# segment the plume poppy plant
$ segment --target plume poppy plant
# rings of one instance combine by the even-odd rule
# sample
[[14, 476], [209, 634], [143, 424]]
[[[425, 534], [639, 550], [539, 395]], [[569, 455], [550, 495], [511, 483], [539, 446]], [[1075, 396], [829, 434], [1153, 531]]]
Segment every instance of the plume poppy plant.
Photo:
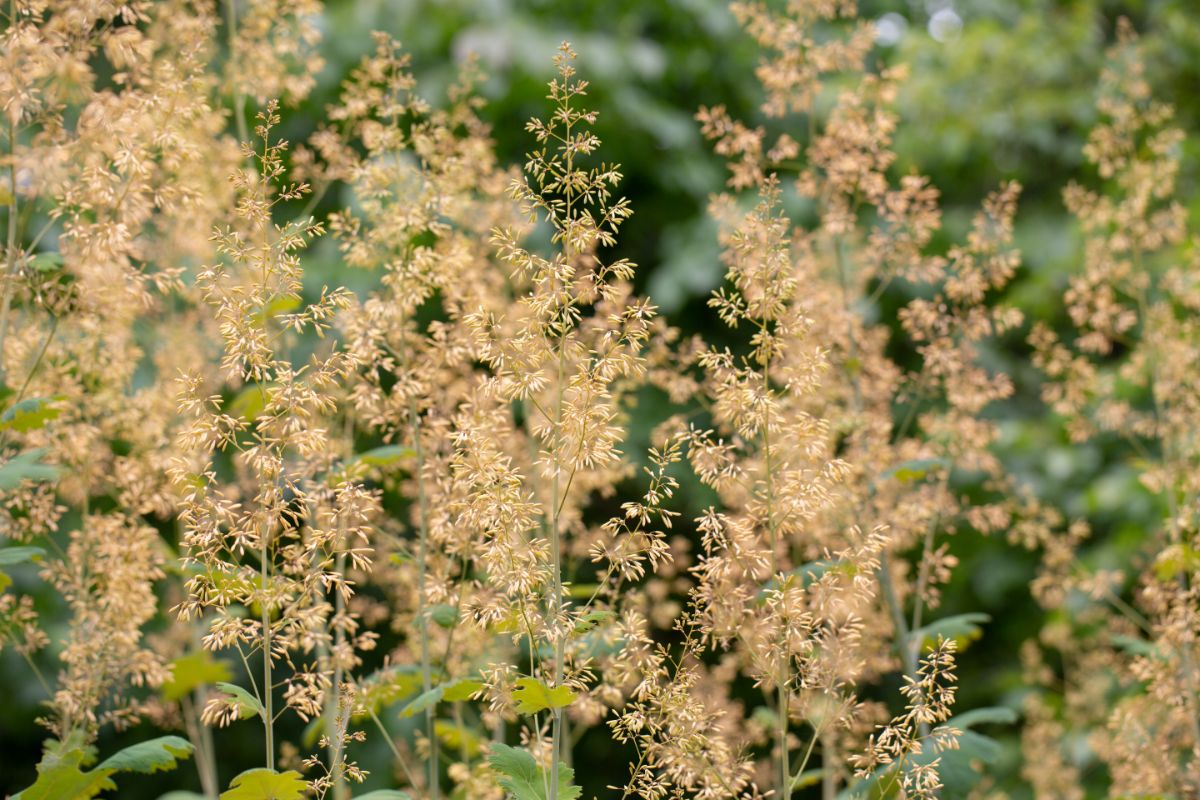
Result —
[[[1184, 124], [1151, 82], [1149, 49], [1125, 20], [1115, 24], [1077, 177], [1060, 194], [1080, 238], [1063, 292], [1035, 303], [1019, 290], [1039, 262], [1022, 219], [1043, 214], [1014, 178], [971, 186], [972, 209], [944, 196], [905, 149], [911, 83], [924, 67], [881, 52], [880, 28], [847, 0], [733, 3], [730, 13], [758, 54], [753, 103], [701, 105], [692, 131], [726, 167], [726, 185], [708, 196], [709, 250], [723, 277], [694, 316], [661, 314], [628, 244], [661, 218], [610, 156], [641, 92], [610, 92], [605, 60], [565, 43], [544, 59], [553, 76], [523, 130], [492, 129], [495, 86], [474, 57], [425, 83], [414, 57], [390, 34], [374, 33], [336, 86], [325, 66], [342, 58], [321, 33], [335, 13], [307, 0], [129, 3], [15, 0], [3, 15], [0, 194], [7, 234], [0, 275], [0, 666], [19, 704], [40, 703], [42, 760], [3, 791], [23, 799], [158, 795], [240, 800], [669, 799], [1195, 797], [1200, 790], [1196, 571], [1198, 290]], [[1101, 510], [1062, 500], [1010, 448], [1029, 419], [1054, 430], [1071, 457], [1118, 457], [1139, 503]], [[1001, 583], [1039, 614], [1034, 635], [988, 615]], [[1013, 652], [1006, 685], [975, 642]], [[501, 147], [519, 133], [529, 152], [512, 165]]]

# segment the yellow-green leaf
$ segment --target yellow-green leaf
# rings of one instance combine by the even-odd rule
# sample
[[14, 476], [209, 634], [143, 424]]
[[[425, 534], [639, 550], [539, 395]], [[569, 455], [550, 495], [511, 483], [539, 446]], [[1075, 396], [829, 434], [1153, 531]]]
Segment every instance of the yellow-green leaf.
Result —
[[517, 702], [516, 711], [523, 714], [534, 714], [544, 710], [562, 708], [570, 705], [576, 699], [577, 694], [567, 686], [548, 687], [544, 682], [532, 677], [524, 677], [517, 680], [511, 696]]
[[235, 777], [230, 785], [230, 789], [220, 795], [220, 800], [303, 800], [308, 785], [299, 772], [292, 770], [282, 773], [266, 768], [255, 768], [242, 773]]
[[215, 660], [208, 651], [199, 650], [180, 657], [172, 663], [172, 678], [162, 685], [161, 692], [167, 701], [176, 701], [188, 695], [202, 685], [226, 682], [233, 676], [226, 662]]
[[262, 716], [265, 711], [260, 701], [243, 688], [235, 684], [226, 682], [216, 682], [216, 687], [226, 695], [226, 700], [237, 707], [240, 719], [245, 719], [255, 716]]
[[61, 395], [51, 398], [29, 398], [18, 403], [4, 411], [0, 416], [0, 430], [10, 429], [20, 433], [25, 433], [42, 428], [50, 421], [61, 415], [63, 410], [58, 404], [64, 399]]
[[483, 688], [483, 683], [478, 680], [465, 678], [443, 686], [443, 699], [449, 702], [457, 702], [469, 699], [474, 694]]

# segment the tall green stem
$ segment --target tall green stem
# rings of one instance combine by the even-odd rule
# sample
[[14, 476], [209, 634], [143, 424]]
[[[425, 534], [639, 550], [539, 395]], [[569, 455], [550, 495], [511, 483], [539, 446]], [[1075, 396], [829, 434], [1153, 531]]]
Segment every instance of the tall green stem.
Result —
[[[335, 619], [337, 623], [334, 634], [334, 657], [338, 659], [335, 665], [332, 680], [332, 693], [326, 707], [326, 734], [329, 741], [329, 757], [334, 779], [332, 790], [334, 800], [348, 800], [349, 791], [343, 780], [344, 772], [344, 729], [339, 724], [340, 689], [343, 678], [343, 669], [339, 655], [345, 638], [344, 627], [341, 623], [341, 618], [345, 611], [345, 599], [341, 590], [335, 592]], [[339, 550], [336, 569], [339, 576], [345, 576], [346, 563], [344, 521], [339, 520]]]
[[[555, 419], [554, 424], [553, 470], [551, 508], [551, 540], [553, 580], [552, 595], [549, 610], [552, 622], [551, 630], [556, 630], [563, 611], [562, 566], [562, 549], [560, 518], [564, 498], [560, 497], [561, 442], [564, 392], [566, 343], [567, 334], [564, 330], [558, 341]], [[559, 783], [559, 762], [563, 747], [562, 708], [553, 708], [552, 737], [549, 800], [557, 800]], [[564, 675], [565, 644], [562, 635], [556, 635], [554, 645], [554, 687], [561, 685]], [[573, 190], [567, 184], [565, 218], [568, 227], [564, 239], [564, 258], [569, 265], [573, 257], [570, 228], [573, 208]], [[569, 144], [571, 140], [571, 115], [565, 114], [566, 165], [565, 174], [570, 178], [573, 174], [573, 150]]]
[[[778, 797], [782, 800], [790, 800], [792, 784], [788, 743], [790, 695], [788, 688], [789, 674], [789, 646], [786, 620], [781, 617], [781, 626], [776, 668], [777, 715], [776, 744], [779, 754], [779, 788]], [[770, 378], [770, 363], [773, 353], [769, 338], [765, 338], [767, 349], [763, 358], [762, 389], [766, 411], [763, 422], [763, 440], [762, 444], [765, 472], [766, 513], [775, 576], [781, 575], [783, 568], [779, 537], [774, 511], [774, 465], [772, 457], [771, 426], [771, 401], [773, 396]], [[768, 333], [766, 320], [759, 324], [764, 337]]]
[[[427, 588], [428, 542], [428, 503], [424, 481], [424, 459], [420, 420], [414, 400], [409, 401], [410, 428], [416, 460], [416, 478], [418, 493], [418, 506], [419, 520], [417, 566], [418, 574], [418, 602], [417, 617], [420, 636], [422, 683], [424, 692], [432, 691], [432, 668], [428, 627]], [[428, 768], [429, 796], [434, 800], [440, 797], [439, 774], [439, 747], [435, 732], [434, 709], [432, 705], [424, 711], [426, 734], [429, 743], [430, 753]]]
[[266, 759], [266, 768], [274, 769], [273, 693], [271, 628], [269, 602], [270, 577], [269, 560], [269, 528], [264, 524], [261, 534], [260, 573], [262, 588], [260, 603], [263, 642], [263, 682], [262, 693]]
[[[18, 216], [16, 162], [15, 156], [16, 146], [16, 126], [10, 115], [8, 123], [9, 193], [7, 208], [7, 232], [6, 261], [2, 299], [0, 303], [0, 386], [4, 386], [6, 375], [4, 352], [4, 347], [10, 323], [10, 312], [18, 261]], [[15, 20], [15, 12], [11, 19]]]
[[229, 56], [232, 66], [231, 72], [234, 84], [234, 114], [237, 134], [241, 143], [249, 142], [249, 133], [245, 115], [245, 97], [239, 85], [240, 71], [240, 57], [236, 41], [237, 21], [236, 0], [225, 0], [226, 22], [229, 52]]

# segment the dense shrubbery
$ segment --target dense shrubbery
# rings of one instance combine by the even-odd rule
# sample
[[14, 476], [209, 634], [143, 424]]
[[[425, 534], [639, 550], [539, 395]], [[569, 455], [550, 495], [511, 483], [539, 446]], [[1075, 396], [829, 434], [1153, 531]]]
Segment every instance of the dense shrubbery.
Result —
[[[500, 156], [475, 60], [465, 58], [438, 103], [424, 99], [402, 46], [380, 33], [301, 145], [283, 141], [289, 113], [322, 86], [321, 8], [301, 1], [120, 3], [14, 2], [5, 20], [3, 169], [7, 232], [0, 318], [0, 664], [14, 707], [40, 707], [20, 735], [45, 739], [36, 770], [14, 748], [0, 757], [0, 789], [25, 799], [112, 796], [259, 798], [795, 798], [1195, 797], [1200, 792], [1196, 537], [1200, 523], [1200, 276], [1180, 184], [1187, 140], [1146, 75], [1147, 54], [1127, 19], [1114, 22], [1077, 179], [1060, 188], [1082, 238], [1062, 299], [1022, 302], [1021, 184], [972, 185], [979, 207], [944, 226], [941, 193], [900, 151], [923, 123], [900, 115], [931, 79], [879, 54], [879, 27], [847, 0], [734, 3], [733, 16], [757, 48], [757, 108], [702, 105], [694, 126], [729, 169], [725, 189], [711, 194], [696, 273], [726, 272], [701, 315], [664, 316], [645, 291], [681, 278], [678, 259], [646, 282], [623, 242], [637, 213], [597, 131], [604, 107], [575, 69], [589, 60], [562, 44], [542, 111], [525, 125], [528, 154], [519, 168]], [[1117, 452], [1142, 507], [1110, 510], [1103, 542], [1137, 528], [1118, 550], [1094, 544], [1088, 511], [1046, 489], [1010, 442], [1033, 420], [1049, 454]], [[1010, 620], [964, 588], [1005, 571]], [[991, 630], [1020, 640], [1006, 687], [995, 675]]]

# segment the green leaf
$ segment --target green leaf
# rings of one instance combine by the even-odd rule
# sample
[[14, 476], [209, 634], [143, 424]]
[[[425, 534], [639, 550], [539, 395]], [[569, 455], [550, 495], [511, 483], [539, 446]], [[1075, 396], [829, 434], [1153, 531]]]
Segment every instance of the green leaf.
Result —
[[250, 383], [245, 385], [229, 402], [226, 409], [231, 416], [240, 417], [249, 422], [253, 422], [263, 413], [273, 385], [269, 384]]
[[[971, 730], [973, 726], [987, 724], [1012, 724], [1018, 719], [1014, 710], [1004, 707], [985, 707], [965, 712], [950, 719], [938, 728], [951, 727], [960, 730], [957, 748], [938, 752], [928, 743], [922, 752], [908, 757], [910, 765], [925, 765], [938, 758], [937, 772], [945, 787], [943, 797], [966, 797], [981, 776], [975, 765], [995, 764], [1003, 756], [1003, 746], [994, 739]], [[899, 766], [897, 762], [879, 768], [860, 781], [849, 786], [838, 795], [839, 800], [880, 797], [880, 788], [894, 780], [894, 772]]]
[[31, 269], [41, 272], [52, 272], [62, 269], [65, 264], [65, 260], [61, 253], [57, 252], [48, 251], [38, 253], [31, 256], [28, 263]]
[[468, 678], [464, 678], [449, 684], [443, 685], [443, 699], [449, 702], [457, 702], [469, 699], [474, 694], [483, 688], [483, 683], [478, 680]]
[[104, 774], [93, 772], [85, 772], [65, 764], [59, 764], [53, 768], [41, 773], [33, 785], [12, 796], [11, 800], [62, 800], [67, 797], [73, 800], [90, 800], [103, 791], [116, 789], [116, 785]]
[[34, 784], [12, 796], [11, 800], [87, 800], [95, 797], [102, 791], [116, 789], [116, 785], [108, 777], [110, 773], [98, 771], [85, 772], [82, 768], [91, 762], [91, 752], [81, 747], [61, 745], [52, 739], [47, 745], [43, 757], [37, 766], [38, 776]]
[[976, 725], [987, 724], [1012, 724], [1016, 722], [1018, 717], [1015, 711], [1006, 707], [997, 706], [978, 708], [958, 714], [944, 724], [961, 730], [967, 730]]
[[578, 584], [571, 584], [567, 590], [567, 594], [571, 599], [584, 600], [589, 600], [599, 590], [600, 585], [596, 583], [582, 583]]
[[916, 459], [903, 462], [888, 470], [883, 473], [883, 478], [893, 477], [902, 483], [910, 483], [924, 479], [931, 472], [946, 465], [946, 460], [939, 458], [932, 458], [928, 459]]
[[958, 739], [958, 748], [937, 754], [932, 753], [933, 748], [914, 757], [914, 761], [919, 764], [926, 763], [937, 757], [941, 759], [937, 767], [938, 774], [946, 788], [944, 796], [951, 797], [965, 797], [982, 776], [975, 768], [976, 764], [988, 765], [996, 763], [1003, 754], [1003, 748], [1001, 744], [990, 737], [968, 730], [963, 730]]
[[399, 713], [402, 718], [407, 718], [422, 713], [443, 701], [456, 702], [465, 700], [484, 686], [481, 682], [475, 679], [465, 678], [454, 682], [440, 685], [420, 694], [403, 707]]
[[777, 712], [773, 709], [765, 706], [756, 706], [749, 717], [764, 728], [769, 730], [777, 728], [779, 719]]
[[0, 548], [0, 566], [7, 566], [21, 563], [41, 561], [44, 557], [46, 552], [43, 548], [31, 546], [12, 547]]
[[358, 454], [354, 460], [359, 463], [375, 467], [389, 466], [405, 458], [415, 456], [415, 450], [411, 447], [400, 445], [385, 445]]
[[794, 790], [813, 786], [820, 783], [825, 773], [824, 768], [809, 769], [792, 777], [791, 789]]
[[187, 791], [172, 791], [160, 796], [157, 800], [206, 800], [205, 796], [199, 793]]
[[33, 785], [13, 796], [12, 800], [89, 800], [104, 791], [112, 791], [118, 788], [109, 776], [117, 772], [136, 772], [146, 774], [173, 769], [181, 758], [190, 757], [194, 746], [178, 736], [165, 736], [130, 746], [118, 752], [90, 771], [83, 771], [94, 759], [94, 749], [82, 746], [77, 738], [62, 743], [52, 740], [47, 743], [44, 756], [37, 767], [38, 777]]
[[610, 610], [596, 610], [588, 613], [581, 617], [576, 623], [574, 629], [574, 633], [578, 635], [589, 632], [598, 625], [615, 617], [615, 613]]
[[[6, 566], [33, 561], [41, 561], [45, 554], [45, 550], [39, 547], [25, 546], [0, 548], [0, 566]], [[0, 592], [4, 591], [13, 584], [12, 577], [0, 570]]]
[[194, 748], [191, 743], [177, 736], [164, 736], [129, 746], [109, 757], [97, 767], [97, 771], [108, 770], [115, 772], [134, 772], [146, 774], [174, 769], [180, 759], [190, 758]]
[[[846, 562], [840, 559], [831, 561], [817, 561], [809, 562], [793, 569], [784, 574], [784, 585], [789, 585], [793, 581], [800, 581], [802, 586], [806, 588], [821, 578], [824, 574], [832, 569], [845, 566]], [[757, 596], [759, 602], [765, 602], [769, 593], [780, 589], [780, 584], [777, 578], [773, 578], [764, 584]]]
[[453, 606], [445, 604], [438, 604], [428, 608], [428, 614], [430, 619], [442, 628], [447, 629], [453, 628], [457, 625], [459, 617], [458, 610]]
[[[490, 746], [489, 766], [500, 775], [499, 784], [516, 800], [548, 800], [546, 790], [548, 779], [544, 771], [526, 750], [511, 747], [507, 745], [497, 743]], [[572, 785], [574, 774], [573, 769], [560, 762], [558, 771], [559, 783], [557, 797], [561, 800], [576, 800], [582, 792], [580, 787]]]
[[442, 700], [444, 692], [444, 687], [440, 686], [431, 689], [419, 695], [403, 707], [400, 712], [401, 718], [407, 718], [423, 712], [435, 706], [438, 702]]
[[474, 732], [464, 726], [457, 725], [446, 720], [436, 720], [434, 724], [435, 735], [448, 750], [457, 752], [466, 751], [468, 757], [473, 757], [478, 755], [482, 748], [483, 742], [482, 738]]
[[513, 699], [517, 701], [516, 711], [523, 714], [534, 714], [546, 709], [567, 707], [576, 699], [577, 694], [567, 686], [550, 687], [540, 680], [530, 677], [524, 677], [517, 680], [512, 693]]
[[164, 698], [169, 701], [177, 701], [188, 695], [200, 686], [231, 681], [232, 676], [231, 671], [225, 662], [215, 660], [208, 651], [199, 650], [180, 657], [172, 662], [172, 678], [162, 685], [161, 691]]
[[315, 748], [320, 738], [325, 733], [327, 718], [320, 716], [316, 716], [306, 726], [302, 734], [301, 739], [306, 748]]
[[1115, 634], [1111, 636], [1111, 641], [1113, 645], [1126, 652], [1136, 656], [1153, 657], [1158, 655], [1158, 651], [1153, 643], [1140, 637], [1126, 634]]
[[301, 307], [301, 298], [293, 294], [276, 295], [263, 307], [252, 315], [253, 321], [260, 325], [265, 321], [273, 318], [278, 315], [295, 311]]
[[12, 429], [20, 433], [25, 433], [42, 428], [50, 421], [60, 416], [64, 410], [59, 406], [54, 404], [64, 400], [64, 396], [56, 396], [52, 398], [30, 398], [22, 401], [9, 408], [0, 415], [0, 430]]
[[1200, 553], [1190, 546], [1182, 543], [1164, 548], [1158, 555], [1154, 564], [1155, 573], [1161, 581], [1166, 582], [1174, 580], [1182, 573], [1189, 573], [1195, 571], [1200, 564]]
[[414, 667], [406, 666], [393, 666], [377, 672], [364, 682], [358, 698], [359, 708], [354, 717], [356, 720], [373, 713], [377, 714], [384, 708], [418, 691], [422, 684], [422, 676]]
[[990, 621], [990, 615], [976, 611], [942, 618], [915, 630], [910, 633], [910, 641], [920, 642], [923, 646], [931, 642], [936, 642], [939, 636], [948, 639], [956, 639], [961, 646], [970, 641], [978, 639], [982, 634], [982, 625]]
[[216, 687], [227, 696], [228, 700], [237, 704], [240, 719], [247, 719], [254, 716], [263, 717], [265, 710], [259, 700], [242, 687], [232, 683], [224, 682], [216, 682]]
[[39, 459], [46, 453], [46, 448], [38, 448], [16, 455], [0, 467], [0, 490], [8, 491], [16, 488], [25, 480], [38, 482], [51, 481], [59, 477], [61, 471], [58, 467], [41, 463]]
[[357, 796], [354, 800], [412, 800], [411, 795], [405, 792], [397, 790], [386, 789], [371, 791], [366, 794]]
[[220, 800], [303, 800], [308, 785], [300, 774], [294, 770], [280, 773], [272, 769], [264, 768], [256, 768], [244, 772], [235, 777], [230, 785], [230, 789], [220, 794]]

